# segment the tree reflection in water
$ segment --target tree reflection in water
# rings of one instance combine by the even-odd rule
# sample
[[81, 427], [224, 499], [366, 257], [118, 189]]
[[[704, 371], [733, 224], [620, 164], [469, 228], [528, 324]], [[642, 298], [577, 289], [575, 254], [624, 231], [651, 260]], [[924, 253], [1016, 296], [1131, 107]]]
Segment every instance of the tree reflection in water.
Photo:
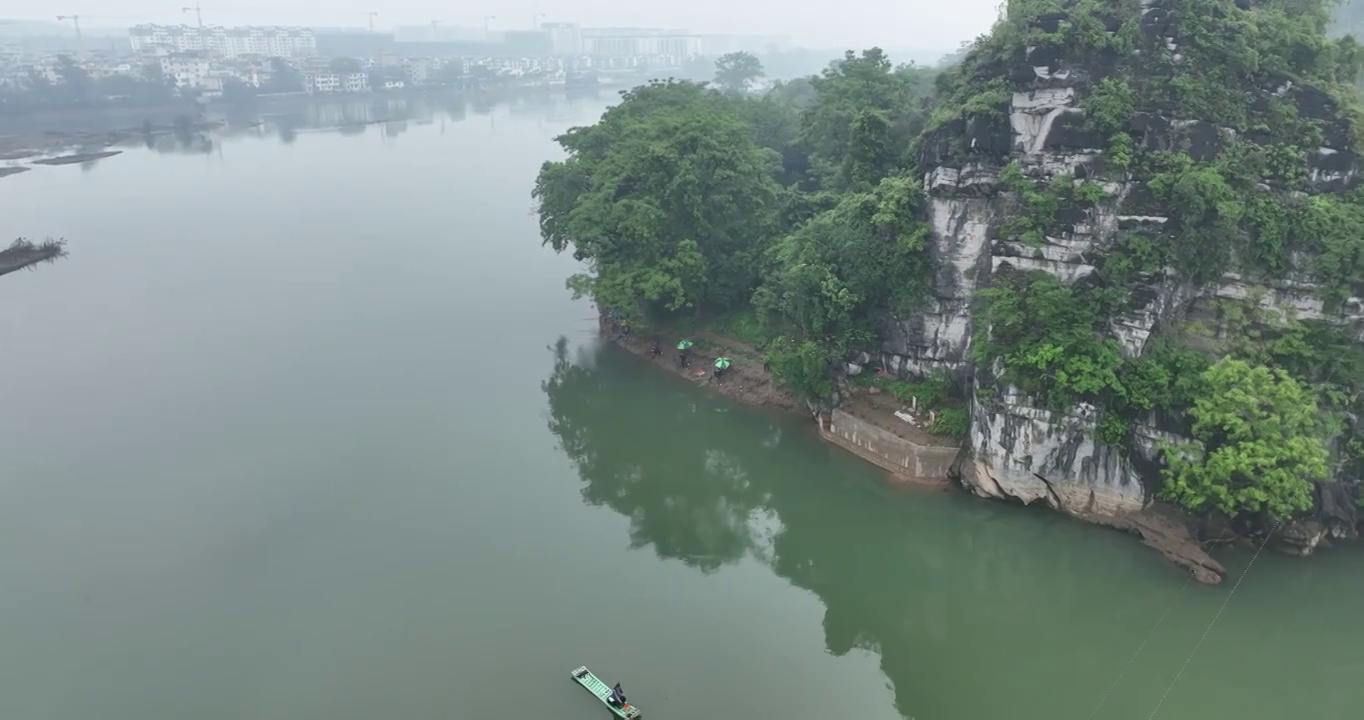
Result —
[[[753, 487], [722, 434], [712, 436], [719, 442], [709, 447], [678, 441], [679, 434], [693, 435], [712, 422], [725, 422], [726, 416], [678, 403], [678, 398], [644, 394], [644, 388], [619, 375], [608, 376], [610, 365], [620, 359], [584, 351], [570, 357], [567, 340], [562, 337], [554, 347], [554, 370], [541, 386], [549, 398], [549, 427], [584, 479], [583, 498], [590, 504], [607, 506], [631, 519], [631, 547], [653, 546], [660, 558], [675, 558], [708, 574], [743, 557], [754, 545], [749, 519], [764, 499]], [[731, 435], [730, 443], [742, 442]]]
[[[584, 500], [629, 517], [632, 547], [651, 546], [661, 558], [675, 558], [708, 574], [748, 556], [769, 565], [779, 576], [816, 594], [825, 606], [824, 631], [827, 650], [839, 656], [857, 649], [878, 653], [903, 714], [924, 717], [1048, 717], [1089, 713], [1101, 690], [1059, 697], [1042, 689], [1064, 675], [1070, 687], [1105, 687], [1178, 587], [1178, 576], [1139, 550], [1134, 541], [1051, 516], [941, 493], [904, 493], [884, 486], [868, 466], [806, 436], [801, 423], [743, 411], [670, 380], [613, 347], [573, 351], [563, 338], [553, 348], [553, 371], [541, 385], [548, 398], [548, 426], [578, 470]], [[1151, 642], [1148, 672], [1161, 677], [1186, 645], [1182, 632]]]

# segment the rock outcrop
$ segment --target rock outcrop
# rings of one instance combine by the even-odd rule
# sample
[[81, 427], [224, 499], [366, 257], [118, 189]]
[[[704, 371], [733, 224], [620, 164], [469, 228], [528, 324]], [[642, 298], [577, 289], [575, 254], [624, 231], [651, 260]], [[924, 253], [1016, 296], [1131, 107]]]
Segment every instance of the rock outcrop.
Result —
[[[1119, 77], [1137, 88], [1168, 81], [1159, 75], [1190, 61], [1179, 19], [1193, 11], [1180, 0], [1145, 0], [1129, 6], [1068, 2], [1066, 10], [1029, 16], [1010, 2], [1009, 32], [1026, 37], [1001, 40], [1002, 29], [980, 46], [974, 66], [969, 59], [961, 83], [983, 88], [1007, 78], [999, 104], [989, 112], [964, 112], [924, 136], [918, 151], [934, 234], [930, 250], [938, 268], [932, 295], [921, 313], [887, 320], [879, 360], [887, 371], [910, 378], [940, 371], [970, 381], [971, 433], [961, 475], [963, 485], [980, 496], [1044, 504], [1077, 516], [1098, 520], [1124, 518], [1152, 507], [1159, 489], [1162, 446], [1185, 439], [1183, 423], [1155, 415], [1133, 425], [1125, 443], [1110, 446], [1097, 438], [1098, 409], [1084, 402], [1065, 408], [1050, 407], [1006, 382], [999, 362], [974, 362], [972, 349], [981, 328], [979, 291], [1002, 273], [1021, 271], [1049, 274], [1067, 286], [1094, 282], [1116, 242], [1125, 235], [1168, 236], [1174, 223], [1143, 181], [1111, 157], [1113, 139], [1089, 120], [1086, 100], [1105, 77]], [[1290, 257], [1291, 267], [1275, 278], [1231, 259], [1217, 276], [1199, 279], [1177, 266], [1136, 275], [1125, 310], [1108, 318], [1107, 331], [1128, 358], [1142, 356], [1156, 331], [1191, 321], [1222, 323], [1221, 302], [1248, 305], [1267, 315], [1328, 321], [1364, 341], [1364, 300], [1354, 296], [1329, 303], [1310, 257]], [[1349, 122], [1328, 93], [1303, 81], [1286, 79], [1243, 89], [1250, 114], [1273, 100], [1286, 100], [1318, 136], [1319, 144], [1300, 158], [1307, 189], [1313, 193], [1341, 193], [1359, 186], [1360, 167]], [[1239, 128], [1224, 126], [1175, 103], [1139, 103], [1118, 128], [1138, 151], [1178, 151], [1197, 163], [1217, 157], [1234, 140], [1272, 145], [1260, 122], [1252, 121]], [[1008, 234], [1009, 222], [1022, 212], [1018, 195], [1000, 177], [1010, 163], [1040, 186], [1068, 176], [1099, 183], [1107, 197], [1095, 203], [1063, 205], [1039, 241], [1025, 242]], [[1288, 524], [1276, 542], [1304, 555], [1330, 538], [1357, 534], [1354, 479], [1338, 472], [1320, 487], [1313, 516]], [[1087, 22], [1112, 43], [1061, 42], [1056, 38]], [[1254, 13], [1253, 4], [1228, 2], [1215, 4], [1223, 13]], [[1288, 193], [1266, 177], [1264, 192]], [[1203, 566], [1199, 579], [1214, 579], [1218, 573]]]

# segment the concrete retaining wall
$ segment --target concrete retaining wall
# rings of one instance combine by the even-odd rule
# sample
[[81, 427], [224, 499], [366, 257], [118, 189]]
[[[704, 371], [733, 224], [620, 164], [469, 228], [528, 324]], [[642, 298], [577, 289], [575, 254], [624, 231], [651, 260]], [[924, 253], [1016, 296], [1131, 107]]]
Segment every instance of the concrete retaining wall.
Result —
[[942, 446], [920, 445], [897, 436], [835, 408], [827, 419], [821, 415], [819, 419], [821, 437], [893, 473], [898, 479], [923, 484], [949, 484], [949, 471], [961, 450], [959, 446]]

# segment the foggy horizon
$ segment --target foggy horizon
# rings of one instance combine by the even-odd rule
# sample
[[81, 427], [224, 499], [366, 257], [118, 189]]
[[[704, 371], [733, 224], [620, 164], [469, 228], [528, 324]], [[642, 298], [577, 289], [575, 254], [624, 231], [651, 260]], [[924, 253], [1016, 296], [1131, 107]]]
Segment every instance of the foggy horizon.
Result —
[[[435, 19], [445, 26], [483, 27], [485, 16], [497, 16], [487, 23], [493, 31], [530, 30], [535, 22], [567, 22], [600, 27], [656, 27], [684, 29], [695, 33], [785, 36], [798, 46], [815, 49], [882, 47], [888, 49], [950, 49], [987, 31], [997, 15], [998, 0], [966, 0], [953, 4], [949, 13], [925, 0], [912, 0], [892, 5], [870, 0], [850, 0], [837, 4], [794, 5], [767, 0], [690, 0], [686, 2], [602, 0], [513, 1], [479, 0], [456, 3], [435, 0], [286, 0], [270, 7], [257, 0], [243, 0], [243, 5], [228, 1], [202, 4], [203, 22], [208, 25], [290, 25], [363, 28], [369, 24], [368, 12], [376, 10], [375, 29], [387, 30], [396, 26], [428, 24]], [[188, 0], [120, 0], [116, 2], [0, 0], [0, 18], [57, 24], [56, 15], [80, 15], [82, 29], [121, 28], [141, 23], [195, 24], [195, 13], [180, 10]]]

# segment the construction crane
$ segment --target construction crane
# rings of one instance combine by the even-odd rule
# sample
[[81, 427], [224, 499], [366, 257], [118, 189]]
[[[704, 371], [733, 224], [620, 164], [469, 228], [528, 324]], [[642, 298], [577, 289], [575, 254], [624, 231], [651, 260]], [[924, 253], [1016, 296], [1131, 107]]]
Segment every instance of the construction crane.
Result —
[[78, 54], [83, 52], [83, 39], [80, 20], [83, 17], [88, 20], [141, 20], [142, 16], [85, 16], [74, 14], [69, 15], [59, 15], [55, 18], [60, 22], [71, 21], [75, 33]]
[[197, 2], [193, 7], [185, 6], [181, 8], [182, 13], [186, 13], [192, 11], [195, 13], [198, 28], [202, 29], [204, 26], [202, 16], [202, 9], [200, 3]]
[[376, 11], [370, 11], [367, 15], [369, 30], [371, 33], [375, 32], [375, 26], [374, 22], [375, 18], [379, 13]]
[[59, 15], [55, 18], [61, 22], [69, 20], [73, 23], [75, 33], [78, 46], [81, 44], [82, 38], [81, 30], [79, 21], [80, 17], [79, 15]]

